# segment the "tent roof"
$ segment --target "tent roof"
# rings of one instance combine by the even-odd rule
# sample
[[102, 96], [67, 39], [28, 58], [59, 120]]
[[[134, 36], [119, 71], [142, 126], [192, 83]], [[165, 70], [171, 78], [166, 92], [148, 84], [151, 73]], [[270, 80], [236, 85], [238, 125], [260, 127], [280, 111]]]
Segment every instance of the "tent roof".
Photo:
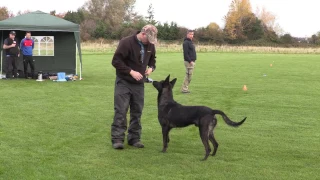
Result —
[[25, 14], [21, 15], [1, 21], [0, 22], [0, 30], [17, 30], [36, 31], [60, 31], [75, 32], [79, 32], [79, 25], [63, 19], [54, 16], [40, 11], [34, 11], [36, 12], [32, 12]]

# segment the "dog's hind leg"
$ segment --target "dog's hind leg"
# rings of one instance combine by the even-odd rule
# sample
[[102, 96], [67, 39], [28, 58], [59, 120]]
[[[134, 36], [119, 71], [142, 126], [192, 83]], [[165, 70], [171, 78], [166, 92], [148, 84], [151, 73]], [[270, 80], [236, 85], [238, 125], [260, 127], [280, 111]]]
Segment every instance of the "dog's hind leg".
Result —
[[213, 145], [214, 149], [212, 155], [213, 156], [215, 156], [216, 153], [219, 145], [215, 139], [214, 136], [213, 132], [212, 131], [209, 135], [209, 138]]
[[203, 161], [207, 159], [210, 154], [211, 150], [209, 143], [209, 123], [208, 118], [202, 118], [200, 121], [199, 129], [200, 133], [200, 136], [203, 144], [205, 148], [206, 153], [204, 158], [201, 160]]
[[213, 157], [216, 153], [219, 145], [218, 143], [215, 139], [214, 134], [214, 129], [217, 123], [217, 120], [215, 116], [214, 115], [212, 122], [211, 124], [210, 122], [209, 129], [209, 139], [213, 145], [214, 149], [212, 155]]
[[162, 127], [163, 141], [163, 147], [162, 152], [166, 152], [168, 146], [169, 138], [169, 131], [171, 130], [170, 127], [166, 126], [164, 126]]

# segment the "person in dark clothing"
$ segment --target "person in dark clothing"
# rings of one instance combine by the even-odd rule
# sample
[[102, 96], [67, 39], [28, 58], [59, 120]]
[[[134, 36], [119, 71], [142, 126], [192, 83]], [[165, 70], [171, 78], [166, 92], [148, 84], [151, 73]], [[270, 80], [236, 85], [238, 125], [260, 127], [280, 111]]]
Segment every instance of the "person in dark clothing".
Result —
[[189, 89], [189, 85], [191, 81], [193, 73], [195, 66], [195, 62], [197, 58], [195, 47], [192, 41], [193, 40], [194, 32], [193, 30], [188, 30], [187, 35], [187, 36], [184, 40], [183, 44], [183, 48], [184, 64], [186, 69], [186, 73], [184, 81], [182, 85], [181, 92], [184, 93], [190, 93]]
[[24, 72], [25, 77], [26, 79], [28, 78], [28, 74], [27, 70], [28, 68], [28, 64], [30, 64], [31, 74], [32, 79], [34, 76], [35, 67], [33, 57], [34, 41], [35, 40], [31, 39], [31, 32], [26, 32], [26, 37], [22, 40], [20, 44], [20, 48], [22, 52], [23, 56]]
[[123, 149], [124, 147], [125, 132], [127, 129], [127, 120], [126, 116], [130, 106], [130, 120], [127, 140], [129, 145], [139, 148], [143, 148], [144, 146], [141, 142], [140, 138], [141, 136], [141, 123], [140, 121], [144, 104], [144, 84], [146, 77], [150, 75], [156, 68], [156, 55], [155, 44], [157, 41], [157, 34], [158, 32], [156, 27], [152, 25], [146, 25], [141, 30], [130, 36], [121, 39], [112, 60], [112, 64], [116, 70], [116, 76], [114, 94], [114, 118], [111, 127], [111, 139], [113, 148], [118, 149]]
[[17, 72], [18, 58], [20, 56], [19, 43], [18, 44], [16, 37], [15, 39], [16, 33], [15, 31], [11, 31], [9, 34], [9, 37], [4, 40], [3, 49], [5, 50], [6, 58], [6, 65], [5, 69], [6, 71], [6, 78], [8, 79], [13, 78], [17, 78], [18, 74]]

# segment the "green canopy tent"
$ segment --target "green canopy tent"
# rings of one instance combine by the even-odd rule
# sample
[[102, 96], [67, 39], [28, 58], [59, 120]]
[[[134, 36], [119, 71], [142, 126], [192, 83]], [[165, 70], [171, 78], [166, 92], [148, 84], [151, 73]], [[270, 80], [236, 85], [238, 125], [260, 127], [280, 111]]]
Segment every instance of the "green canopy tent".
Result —
[[[16, 36], [19, 42], [25, 37], [25, 31], [31, 31], [35, 43], [35, 47], [33, 53], [35, 61], [36, 71], [50, 72], [64, 72], [72, 74], [78, 74], [78, 56], [80, 59], [80, 79], [82, 79], [82, 56], [80, 42], [80, 29], [79, 25], [51, 15], [40, 11], [37, 11], [25, 14], [4, 20], [0, 22], [0, 33], [1, 39], [0, 46], [2, 49], [3, 45], [4, 39], [8, 37], [11, 30], [16, 31], [17, 35]], [[1, 50], [1, 75], [4, 68], [3, 64], [7, 62], [3, 61], [5, 58], [5, 51]], [[21, 57], [17, 68], [22, 70], [23, 65]]]

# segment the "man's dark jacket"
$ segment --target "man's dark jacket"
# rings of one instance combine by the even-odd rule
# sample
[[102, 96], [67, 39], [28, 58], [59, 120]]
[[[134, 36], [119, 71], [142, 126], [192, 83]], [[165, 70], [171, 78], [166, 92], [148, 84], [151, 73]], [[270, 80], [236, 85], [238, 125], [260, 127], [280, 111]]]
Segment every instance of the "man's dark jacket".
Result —
[[[118, 77], [131, 83], [144, 83], [145, 79], [145, 72], [147, 67], [148, 66], [154, 69], [156, 68], [156, 57], [155, 55], [156, 53], [154, 44], [149, 43], [148, 45], [144, 45], [144, 59], [142, 64], [141, 59], [141, 47], [138, 40], [136, 35], [141, 32], [139, 31], [138, 30], [135, 34], [121, 39], [113, 57], [112, 61], [112, 65], [114, 66], [116, 70], [116, 74]], [[130, 74], [131, 69], [132, 70], [139, 72], [142, 76], [143, 74], [144, 78], [139, 81], [135, 80]]]
[[15, 37], [14, 40], [10, 38], [6, 38], [8, 39], [5, 39], [4, 44], [8, 46], [12, 45], [15, 41], [16, 45], [15, 47], [8, 48], [10, 49], [5, 49], [5, 51], [6, 55], [13, 56], [18, 56], [19, 52], [19, 44], [17, 39]]
[[197, 58], [194, 44], [193, 43], [190, 38], [185, 38], [183, 43], [183, 47], [184, 61], [188, 61], [190, 63], [192, 61], [194, 61], [195, 62]]

